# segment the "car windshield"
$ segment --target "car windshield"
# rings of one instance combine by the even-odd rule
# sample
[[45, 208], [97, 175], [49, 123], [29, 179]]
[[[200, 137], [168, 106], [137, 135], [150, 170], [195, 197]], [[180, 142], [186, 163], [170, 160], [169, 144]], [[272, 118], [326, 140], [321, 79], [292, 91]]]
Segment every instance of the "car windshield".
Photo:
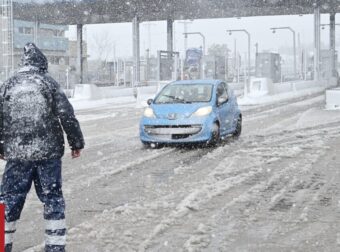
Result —
[[156, 104], [169, 103], [189, 103], [204, 102], [208, 102], [211, 100], [212, 92], [212, 84], [170, 84], [164, 88], [158, 96], [155, 101]]

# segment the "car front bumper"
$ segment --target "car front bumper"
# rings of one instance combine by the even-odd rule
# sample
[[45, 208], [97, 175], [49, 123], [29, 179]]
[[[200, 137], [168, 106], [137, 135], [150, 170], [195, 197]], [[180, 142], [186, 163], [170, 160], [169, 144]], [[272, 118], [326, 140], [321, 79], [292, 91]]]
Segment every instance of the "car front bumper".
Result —
[[212, 135], [213, 126], [214, 118], [211, 116], [201, 118], [199, 117], [193, 118], [189, 118], [173, 120], [163, 119], [152, 119], [143, 117], [140, 123], [140, 141], [147, 143], [185, 143], [206, 142], [210, 140]]

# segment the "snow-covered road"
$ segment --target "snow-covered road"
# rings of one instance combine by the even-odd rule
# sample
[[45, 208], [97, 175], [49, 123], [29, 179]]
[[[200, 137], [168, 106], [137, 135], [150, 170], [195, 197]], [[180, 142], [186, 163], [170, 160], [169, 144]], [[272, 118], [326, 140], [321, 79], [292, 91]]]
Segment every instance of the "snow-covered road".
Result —
[[[236, 141], [229, 139], [216, 148], [182, 148], [144, 149], [138, 139], [138, 123], [142, 110], [134, 107], [133, 102], [77, 111], [86, 139], [87, 146], [80, 160], [72, 160], [67, 154], [64, 159], [63, 184], [67, 206], [68, 240], [68, 251], [76, 252], [139, 251], [338, 251], [340, 247], [339, 211], [340, 203], [340, 157], [338, 153], [340, 146], [340, 111], [323, 111], [324, 95], [316, 94], [268, 105], [243, 107], [244, 125], [243, 135]], [[42, 206], [32, 190], [27, 200], [15, 239], [14, 251], [41, 251], [43, 239], [43, 228]]]

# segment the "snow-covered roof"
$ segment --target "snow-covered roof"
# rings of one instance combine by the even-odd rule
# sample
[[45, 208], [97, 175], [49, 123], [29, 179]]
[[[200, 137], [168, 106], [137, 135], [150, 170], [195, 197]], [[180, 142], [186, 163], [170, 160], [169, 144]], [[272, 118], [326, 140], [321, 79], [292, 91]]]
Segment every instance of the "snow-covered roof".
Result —
[[80, 2], [84, 0], [13, 0], [13, 2], [24, 3], [42, 4], [49, 3], [54, 3], [71, 2]]
[[[174, 1], [164, 0], [136, 0], [132, 1], [128, 0], [123, 1], [119, 0], [29, 0], [14, 0], [14, 16], [21, 19], [28, 20], [38, 19], [42, 22], [57, 24], [80, 24], [103, 23], [131, 22], [134, 16], [138, 15], [142, 21], [146, 21], [165, 20], [169, 18], [178, 20], [187, 19], [221, 18], [232, 17], [275, 15], [306, 14], [313, 14], [315, 0], [294, 0], [290, 1], [276, 0], [228, 0], [224, 1], [208, 0], [178, 0]], [[322, 12], [340, 11], [340, 6], [333, 0], [320, 0]]]

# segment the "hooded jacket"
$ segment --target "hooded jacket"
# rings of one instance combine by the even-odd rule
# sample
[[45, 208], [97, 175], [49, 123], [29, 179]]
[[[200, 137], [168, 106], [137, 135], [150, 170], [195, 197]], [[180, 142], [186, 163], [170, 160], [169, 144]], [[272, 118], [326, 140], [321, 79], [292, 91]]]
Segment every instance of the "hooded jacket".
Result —
[[[32, 43], [29, 43], [24, 46], [23, 65], [11, 78], [4, 82], [0, 88], [0, 152], [6, 159], [33, 160], [60, 159], [64, 153], [64, 140], [63, 129], [66, 134], [68, 142], [71, 149], [84, 149], [84, 141], [80, 126], [74, 114], [73, 108], [60, 86], [48, 73], [48, 62], [44, 54]], [[21, 100], [19, 94], [24, 94], [23, 98]], [[39, 92], [34, 93], [34, 90], [39, 90]]]

